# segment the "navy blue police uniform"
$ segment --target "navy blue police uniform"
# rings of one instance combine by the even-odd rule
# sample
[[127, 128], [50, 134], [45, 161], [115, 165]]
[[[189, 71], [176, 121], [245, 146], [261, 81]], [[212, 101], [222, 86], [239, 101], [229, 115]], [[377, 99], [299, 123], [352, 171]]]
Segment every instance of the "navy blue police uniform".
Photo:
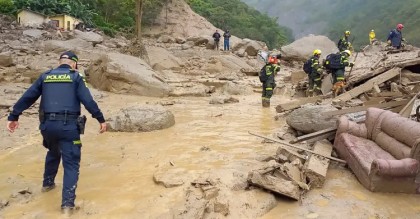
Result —
[[53, 188], [55, 185], [55, 179], [59, 166], [62, 157], [64, 170], [62, 197], [62, 208], [72, 208], [75, 206], [74, 202], [76, 197], [75, 193], [78, 181], [81, 155], [81, 144], [79, 129], [77, 123], [77, 119], [80, 115], [81, 109], [81, 102], [89, 112], [100, 124], [105, 122], [104, 116], [86, 86], [86, 82], [82, 76], [68, 65], [63, 64], [57, 68], [42, 74], [28, 90], [23, 95], [15, 105], [8, 118], [9, 121], [17, 121], [24, 110], [28, 109], [41, 95], [40, 112], [40, 128], [43, 139], [43, 144], [48, 150], [45, 162], [45, 169], [43, 183], [44, 188]]

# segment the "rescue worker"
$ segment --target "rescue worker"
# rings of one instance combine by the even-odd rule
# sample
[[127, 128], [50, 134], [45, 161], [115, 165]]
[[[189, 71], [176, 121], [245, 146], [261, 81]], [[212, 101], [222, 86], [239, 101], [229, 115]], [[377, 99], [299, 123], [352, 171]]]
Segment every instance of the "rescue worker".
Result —
[[12, 133], [19, 127], [18, 119], [22, 112], [30, 107], [41, 95], [40, 109], [40, 130], [43, 137], [43, 144], [48, 150], [45, 161], [45, 169], [43, 177], [43, 183], [42, 192], [47, 192], [55, 188], [55, 178], [62, 158], [64, 170], [61, 210], [66, 214], [71, 214], [75, 207], [76, 190], [79, 174], [82, 144], [80, 138], [81, 131], [83, 135], [84, 123], [80, 118], [81, 108], [81, 102], [88, 111], [100, 124], [100, 133], [105, 132], [107, 128], [104, 117], [102, 113], [86, 85], [85, 79], [78, 73], [77, 68], [78, 57], [72, 51], [67, 51], [62, 54], [59, 59], [59, 67], [42, 74], [23, 95], [14, 106], [12, 111], [8, 117], [7, 129]]
[[334, 96], [336, 96], [343, 92], [344, 90], [343, 91], [345, 84], [345, 67], [350, 66], [348, 67], [353, 67], [354, 65], [354, 63], [350, 63], [349, 58], [351, 56], [351, 52], [350, 50], [346, 50], [340, 53], [341, 56], [340, 61], [342, 68], [336, 69], [332, 71], [333, 77], [333, 86], [332, 91], [333, 89]]
[[310, 59], [311, 61], [311, 71], [309, 75], [308, 73], [309, 83], [308, 96], [311, 96], [316, 95], [321, 93], [322, 79], [322, 74], [323, 70], [322, 66], [319, 61], [322, 51], [318, 49], [314, 50], [313, 55]]
[[374, 31], [375, 30], [371, 30], [371, 32], [369, 34], [369, 39], [371, 46], [376, 40], [376, 35]]
[[344, 35], [339, 41], [338, 44], [338, 48], [340, 52], [344, 51], [345, 50], [351, 50], [349, 51], [353, 50], [351, 42], [349, 41], [349, 37], [351, 34], [351, 32], [350, 31], [346, 31], [345, 30]]
[[403, 45], [402, 46], [402, 41], [405, 41], [402, 34], [402, 30], [404, 27], [404, 25], [402, 24], [398, 24], [396, 27], [396, 29], [391, 30], [388, 36], [387, 40], [388, 46], [392, 46], [395, 49], [400, 49]]
[[219, 30], [216, 30], [212, 37], [213, 37], [214, 41], [214, 48], [215, 50], [219, 50], [219, 44], [221, 36], [219, 32], [217, 31]]
[[267, 62], [267, 64], [262, 68], [264, 68], [267, 79], [263, 82], [262, 87], [262, 106], [265, 107], [270, 107], [270, 100], [273, 94], [274, 90], [276, 86], [275, 79], [275, 77], [280, 70], [280, 67], [278, 61], [281, 57], [280, 53], [279, 55], [273, 56], [269, 56]]

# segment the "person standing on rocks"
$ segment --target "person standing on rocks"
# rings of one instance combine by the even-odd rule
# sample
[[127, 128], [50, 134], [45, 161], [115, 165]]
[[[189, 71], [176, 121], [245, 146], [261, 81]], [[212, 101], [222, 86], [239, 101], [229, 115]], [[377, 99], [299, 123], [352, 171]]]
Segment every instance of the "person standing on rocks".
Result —
[[219, 50], [219, 44], [221, 36], [219, 32], [218, 31], [217, 29], [216, 31], [213, 35], [212, 38], [213, 36], [214, 42], [214, 46], [215, 50]]
[[280, 71], [280, 67], [278, 63], [278, 59], [281, 58], [281, 54], [274, 56], [268, 56], [268, 59], [266, 65], [261, 69], [259, 77], [260, 77], [260, 81], [262, 82], [262, 106], [265, 107], [270, 107], [270, 100], [273, 94], [274, 90], [276, 86], [275, 79], [276, 74]]
[[350, 66], [348, 67], [353, 67], [354, 63], [350, 63], [349, 58], [351, 56], [351, 52], [350, 50], [346, 50], [340, 53], [340, 67], [332, 71], [333, 77], [333, 88], [334, 96], [338, 96], [341, 92], [342, 93], [345, 86], [345, 67]]
[[338, 48], [340, 52], [342, 52], [346, 50], [350, 50], [351, 51], [353, 50], [351, 42], [349, 41], [349, 37], [351, 34], [351, 32], [350, 31], [346, 31], [345, 30], [344, 35], [339, 41], [338, 44]]
[[321, 93], [322, 79], [322, 74], [323, 70], [322, 66], [319, 61], [319, 59], [322, 53], [322, 51], [318, 49], [314, 50], [313, 55], [307, 62], [307, 64], [311, 66], [310, 67], [308, 75], [309, 82], [308, 95], [306, 96], [311, 96], [320, 94]]
[[40, 128], [43, 139], [43, 144], [48, 150], [46, 157], [44, 174], [42, 192], [47, 192], [55, 188], [55, 178], [62, 158], [64, 170], [61, 210], [66, 214], [71, 214], [75, 207], [76, 190], [78, 181], [81, 155], [81, 145], [80, 134], [83, 134], [86, 117], [80, 115], [82, 103], [85, 107], [100, 124], [100, 133], [106, 132], [107, 128], [104, 117], [102, 113], [86, 85], [85, 79], [77, 72], [77, 66], [78, 58], [73, 52], [67, 51], [60, 56], [59, 61], [59, 67], [44, 73], [40, 76], [15, 104], [12, 111], [8, 117], [7, 129], [12, 133], [19, 127], [18, 120], [23, 111], [27, 109], [36, 102], [41, 95], [40, 110], [39, 108]]
[[388, 46], [392, 46], [395, 49], [400, 49], [403, 45], [402, 46], [402, 41], [405, 41], [402, 34], [402, 30], [404, 27], [404, 25], [402, 24], [398, 24], [396, 27], [396, 29], [391, 30], [388, 36], [387, 40]]
[[376, 35], [374, 31], [375, 30], [371, 30], [371, 32], [369, 34], [369, 39], [371, 46], [376, 40]]
[[224, 51], [229, 51], [230, 49], [230, 39], [231, 35], [229, 30], [226, 30], [224, 34], [223, 33], [224, 41]]

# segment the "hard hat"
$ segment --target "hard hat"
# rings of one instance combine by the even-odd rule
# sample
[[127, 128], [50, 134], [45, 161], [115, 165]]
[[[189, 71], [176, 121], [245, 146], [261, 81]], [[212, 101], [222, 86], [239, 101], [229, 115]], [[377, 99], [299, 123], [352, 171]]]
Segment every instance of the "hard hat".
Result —
[[397, 27], [397, 29], [403, 29], [404, 27], [404, 25], [402, 24], [398, 24]]
[[372, 32], [374, 32], [373, 28], [371, 31]]
[[350, 31], [346, 31], [344, 32], [346, 36], [348, 36], [352, 33]]
[[322, 51], [318, 49], [317, 49], [313, 51], [313, 55], [321, 55]]
[[347, 53], [349, 57], [350, 55], [351, 57], [351, 51], [350, 50], [346, 50], [344, 51], [343, 52], [343, 53]]

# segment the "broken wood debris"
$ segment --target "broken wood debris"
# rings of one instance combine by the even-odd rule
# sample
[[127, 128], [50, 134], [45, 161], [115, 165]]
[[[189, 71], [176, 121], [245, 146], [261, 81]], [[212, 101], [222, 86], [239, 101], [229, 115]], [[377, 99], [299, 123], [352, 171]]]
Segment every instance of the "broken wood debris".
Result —
[[[327, 159], [318, 156], [314, 156], [312, 154], [305, 164], [305, 169], [304, 167], [305, 175], [310, 183], [311, 187], [321, 188], [324, 184], [326, 179], [327, 172], [330, 161]], [[313, 151], [323, 155], [326, 156], [330, 156], [332, 152], [333, 146], [329, 141], [325, 140], [321, 141], [316, 142], [313, 148]]]
[[329, 159], [332, 160], [342, 163], [346, 163], [346, 161], [344, 160], [339, 159], [334, 157], [328, 156], [326, 156], [322, 154], [312, 151], [308, 149], [304, 148], [294, 145], [288, 143], [283, 141], [274, 139], [250, 132], [249, 133], [249, 134], [262, 138], [275, 142], [276, 142], [289, 147], [301, 150], [324, 157]]
[[315, 97], [311, 97], [298, 99], [298, 100], [282, 104], [281, 104], [276, 107], [276, 111], [279, 113], [298, 108], [305, 104], [318, 102], [317, 101], [322, 99], [322, 97], [321, 96], [317, 96]]
[[408, 100], [403, 100], [401, 101], [394, 101], [380, 104], [372, 105], [368, 105], [356, 107], [349, 108], [341, 110], [331, 111], [325, 112], [322, 114], [330, 116], [342, 115], [350, 113], [360, 112], [361, 111], [365, 111], [369, 108], [372, 107], [384, 109], [396, 107], [407, 104], [408, 102]]
[[304, 141], [317, 137], [322, 136], [326, 134], [335, 134], [337, 128], [334, 127], [332, 128], [325, 129], [320, 131], [305, 135], [297, 137], [297, 139], [293, 141], [289, 142], [292, 144], [298, 143]]

